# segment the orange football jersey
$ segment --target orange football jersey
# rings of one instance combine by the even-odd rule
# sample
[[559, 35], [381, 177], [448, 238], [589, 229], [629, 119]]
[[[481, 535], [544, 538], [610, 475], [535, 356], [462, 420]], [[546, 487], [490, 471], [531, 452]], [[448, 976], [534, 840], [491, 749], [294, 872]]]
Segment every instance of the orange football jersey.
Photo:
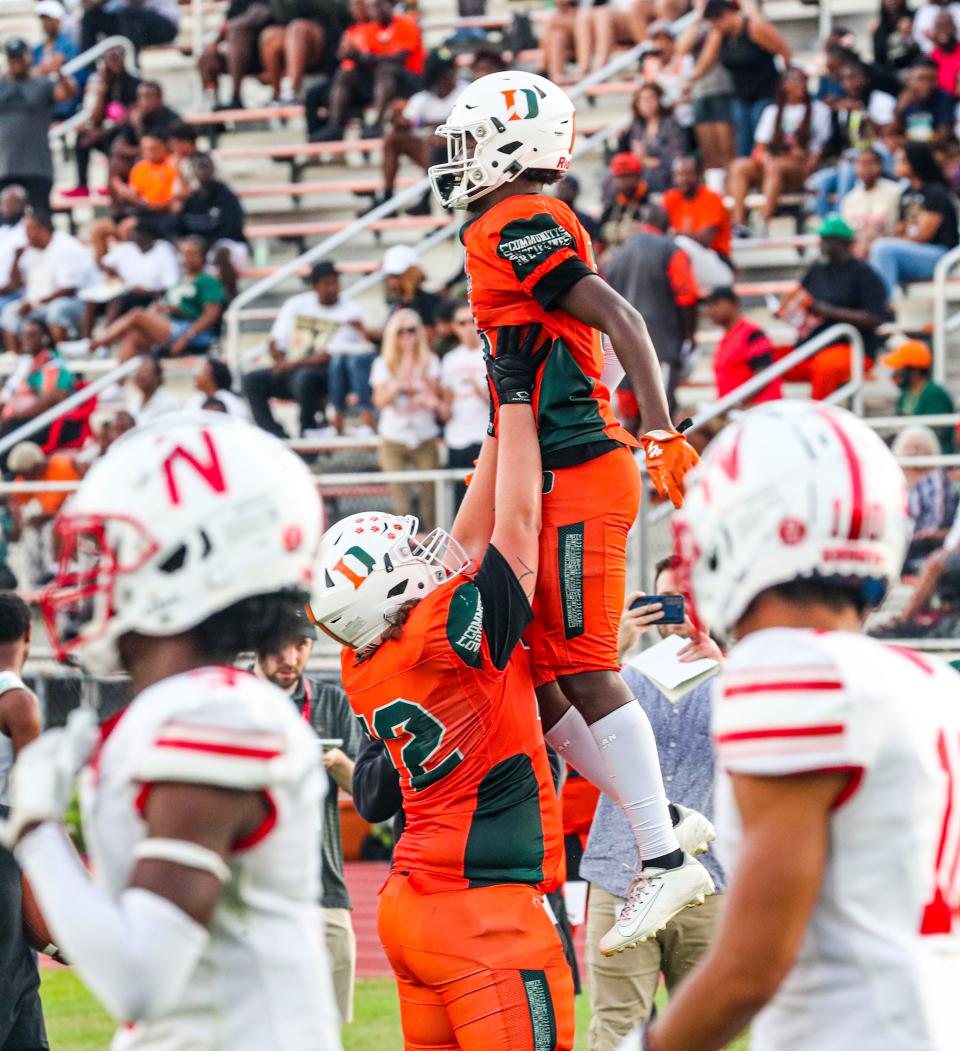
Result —
[[439, 587], [414, 608], [399, 639], [383, 642], [371, 658], [357, 663], [355, 652], [343, 649], [342, 679], [352, 707], [371, 735], [383, 741], [399, 776], [406, 824], [393, 856], [394, 871], [413, 873], [421, 891], [439, 891], [506, 883], [528, 883], [549, 891], [562, 879], [564, 860], [559, 802], [552, 782], [526, 654], [516, 643], [530, 619], [530, 607], [514, 575], [493, 547], [475, 576], [460, 575]]
[[610, 404], [610, 393], [601, 380], [604, 363], [600, 332], [558, 308], [555, 303], [578, 279], [596, 271], [591, 242], [580, 221], [563, 201], [542, 194], [520, 194], [504, 199], [465, 225], [460, 234], [465, 250], [470, 302], [475, 322], [495, 357], [497, 328], [538, 322], [556, 342], [539, 378], [533, 403], [545, 467], [553, 466], [550, 453], [608, 439], [635, 446], [637, 441], [621, 427]]

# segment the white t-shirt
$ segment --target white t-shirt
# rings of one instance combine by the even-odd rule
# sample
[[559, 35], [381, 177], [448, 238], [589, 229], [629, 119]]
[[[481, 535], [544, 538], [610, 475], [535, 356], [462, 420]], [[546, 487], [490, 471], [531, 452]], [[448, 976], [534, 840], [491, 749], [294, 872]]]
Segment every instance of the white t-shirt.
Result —
[[17, 251], [26, 246], [27, 242], [25, 230], [25, 223], [22, 219], [18, 224], [0, 226], [0, 288], [5, 287], [11, 280], [13, 265]]
[[[380, 410], [378, 432], [381, 438], [414, 448], [439, 435], [439, 426], [433, 409], [420, 407], [418, 400], [427, 390], [427, 380], [437, 381], [440, 376], [440, 361], [432, 352], [429, 356], [425, 373], [412, 383], [412, 394], [399, 393], [390, 404]], [[392, 382], [395, 378], [388, 368], [382, 356], [378, 356], [372, 366], [370, 378], [371, 386]]]
[[148, 423], [160, 416], [175, 412], [183, 411], [183, 403], [165, 388], [161, 387], [154, 392], [148, 403], [141, 402], [139, 406], [131, 409], [138, 425]]
[[958, 855], [960, 840], [960, 676], [941, 661], [857, 634], [777, 628], [755, 632], [734, 646], [714, 691], [713, 729], [718, 771], [716, 826], [724, 863], [735, 884], [736, 870], [728, 865], [739, 848], [741, 825], [729, 774], [779, 778], [809, 772], [848, 771], [852, 779], [829, 817], [828, 849], [822, 884], [796, 960], [778, 992], [751, 1024], [751, 1051], [892, 1051], [957, 1051], [956, 1003], [960, 942]]
[[934, 43], [930, 36], [933, 31], [936, 19], [941, 12], [945, 10], [951, 14], [957, 27], [958, 34], [960, 34], [960, 3], [951, 3], [945, 8], [936, 4], [929, 3], [917, 9], [913, 15], [912, 30], [914, 38], [924, 52], [929, 54], [934, 48]]
[[[830, 138], [832, 130], [831, 110], [823, 103], [813, 99], [812, 104], [809, 150], [815, 152], [822, 150]], [[772, 142], [776, 128], [777, 104], [770, 104], [762, 113], [755, 132], [755, 142], [766, 145]], [[791, 104], [784, 107], [782, 121], [785, 137], [792, 136], [801, 125], [806, 109], [805, 104]]]
[[331, 306], [321, 305], [315, 292], [311, 290], [291, 297], [283, 303], [270, 331], [270, 339], [283, 351], [289, 350], [298, 328], [305, 331], [309, 327], [303, 323], [316, 320], [336, 323], [338, 327], [329, 337], [323, 347], [330, 353], [361, 353], [369, 350], [369, 344], [364, 336], [352, 323], [362, 321], [362, 312], [355, 302], [342, 298]]
[[489, 399], [486, 382], [486, 368], [482, 347], [471, 350], [461, 344], [441, 358], [441, 385], [452, 392], [451, 415], [445, 426], [444, 437], [448, 448], [460, 449], [482, 442], [486, 434], [489, 412]]
[[99, 751], [96, 777], [88, 766], [80, 785], [83, 825], [97, 883], [114, 901], [122, 896], [135, 863], [135, 850], [148, 834], [138, 802], [151, 784], [177, 782], [262, 792], [273, 814], [228, 856], [230, 877], [208, 923], [209, 937], [181, 999], [134, 1026], [121, 1029], [111, 1046], [117, 1051], [168, 1051], [172, 1048], [230, 1049], [234, 1051], [312, 1051], [341, 1049], [320, 923], [320, 840], [325, 784], [315, 735], [285, 695], [270, 683], [230, 668], [208, 667], [164, 679], [140, 693], [127, 707]]
[[159, 292], [166, 292], [178, 283], [180, 275], [180, 268], [175, 250], [169, 242], [159, 240], [146, 252], [142, 252], [134, 242], [121, 242], [114, 246], [103, 258], [104, 264], [117, 272], [121, 280], [128, 286]]
[[69, 288], [81, 290], [96, 282], [98, 273], [93, 255], [78, 239], [57, 229], [45, 249], [40, 249], [28, 246], [20, 256], [20, 268], [24, 278], [26, 301], [36, 303], [47, 298], [58, 291]]
[[842, 200], [840, 210], [842, 217], [859, 236], [875, 236], [893, 233], [898, 216], [898, 205], [902, 187], [898, 183], [887, 179], [880, 179], [869, 191], [859, 182]]
[[[212, 396], [222, 402], [228, 414], [247, 421], [250, 419], [249, 406], [244, 398], [228, 390], [219, 390]], [[185, 407], [189, 410], [202, 410], [208, 396], [201, 393], [187, 402]]]
[[883, 91], [875, 90], [870, 93], [867, 103], [867, 114], [870, 120], [881, 127], [890, 123], [894, 120], [897, 102], [895, 97]]
[[947, 535], [944, 540], [944, 548], [947, 552], [952, 553], [960, 549], [960, 508], [959, 506]]
[[412, 95], [404, 108], [403, 115], [415, 127], [425, 125], [438, 125], [444, 122], [449, 115], [457, 99], [462, 93], [466, 86], [465, 82], [459, 81], [451, 92], [447, 96], [440, 98], [432, 92], [424, 90]]

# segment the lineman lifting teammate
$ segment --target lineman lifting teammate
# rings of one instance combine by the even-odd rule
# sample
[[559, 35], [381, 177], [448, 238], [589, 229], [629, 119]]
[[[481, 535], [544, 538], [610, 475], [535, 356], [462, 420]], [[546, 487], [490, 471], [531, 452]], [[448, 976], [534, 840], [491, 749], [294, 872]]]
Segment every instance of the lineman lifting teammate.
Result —
[[530, 602], [538, 575], [541, 463], [529, 392], [537, 368], [552, 346], [537, 324], [501, 330], [501, 353], [490, 365], [491, 382], [501, 402], [500, 435], [484, 441], [475, 475], [449, 535], [438, 529], [418, 544], [416, 519], [378, 513], [353, 516], [332, 527], [323, 538], [311, 613], [324, 632], [343, 644], [342, 678], [350, 703], [370, 734], [384, 741], [399, 777], [406, 825], [394, 852], [392, 874], [379, 895], [378, 929], [398, 982], [406, 1051], [566, 1051], [574, 1045], [573, 979], [543, 897], [563, 879], [562, 829], [525, 650], [517, 645], [531, 618]]
[[[647, 717], [620, 677], [616, 641], [625, 588], [627, 534], [638, 514], [641, 481], [632, 451], [638, 442], [616, 422], [608, 393], [626, 371], [641, 405], [647, 469], [658, 490], [680, 506], [684, 475], [698, 457], [671, 423], [658, 362], [641, 315], [597, 275], [590, 238], [568, 205], [540, 191], [568, 171], [574, 142], [575, 106], [561, 89], [543, 77], [512, 70], [479, 78], [464, 91], [437, 134], [447, 139], [449, 161], [429, 169], [434, 191], [443, 205], [472, 213], [462, 232], [473, 315], [491, 357], [500, 355], [502, 333], [515, 325], [539, 324], [553, 341], [551, 352], [537, 372], [531, 396], [542, 456], [543, 495], [538, 574], [529, 639], [535, 685], [546, 738], [560, 754], [624, 809], [635, 835], [642, 864], [615, 925], [599, 944], [606, 955], [624, 950], [663, 927], [681, 909], [699, 902], [714, 889], [705, 868], [682, 850], [668, 811], [654, 738]], [[497, 433], [502, 409], [493, 390], [490, 432]], [[605, 364], [600, 332], [608, 335], [617, 359]]]
[[[226, 1051], [339, 1051], [338, 1025], [321, 941], [318, 824], [323, 787], [315, 737], [297, 711], [274, 686], [231, 666], [241, 652], [267, 650], [297, 629], [322, 529], [322, 511], [311, 473], [297, 457], [264, 431], [213, 413], [164, 419], [126, 434], [90, 471], [58, 520], [61, 567], [42, 604], [59, 656], [74, 656], [94, 675], [127, 670], [135, 698], [103, 731], [97, 748], [91, 711], [74, 711], [66, 729], [48, 731], [21, 752], [13, 769], [10, 818], [3, 831], [27, 875], [57, 943], [107, 1009], [125, 1024], [113, 1041], [113, 1051]], [[86, 872], [61, 825], [77, 774], [85, 766], [82, 794], [84, 829], [95, 875]]]
[[903, 473], [876, 433], [846, 411], [816, 402], [778, 401], [752, 410], [717, 437], [688, 484], [686, 504], [677, 524], [677, 553], [692, 583], [695, 611], [737, 640], [715, 687], [714, 735], [718, 758], [717, 820], [738, 856], [718, 937], [701, 965], [687, 977], [662, 1016], [627, 1045], [652, 1051], [719, 1051], [749, 1023], [753, 1051], [890, 1051], [955, 1051], [958, 1045], [956, 998], [960, 983], [960, 676], [937, 659], [862, 636], [862, 620], [900, 573], [909, 534]]

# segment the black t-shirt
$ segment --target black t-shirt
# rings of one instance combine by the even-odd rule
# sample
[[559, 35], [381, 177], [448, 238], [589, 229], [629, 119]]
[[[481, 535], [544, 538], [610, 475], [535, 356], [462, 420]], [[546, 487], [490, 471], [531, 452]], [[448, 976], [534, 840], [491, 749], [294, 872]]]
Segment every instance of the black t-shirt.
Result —
[[958, 243], [958, 223], [956, 205], [953, 197], [947, 187], [939, 183], [930, 183], [916, 190], [909, 187], [900, 198], [900, 218], [909, 225], [917, 220], [920, 212], [931, 212], [941, 216], [941, 221], [933, 237], [928, 243], [942, 246], [948, 249], [955, 247]]
[[[6, 1043], [17, 1026], [22, 1007], [29, 994], [39, 986], [39, 976], [36, 962], [24, 935], [21, 884], [21, 871], [10, 852], [0, 846], [0, 1047], [13, 1046]], [[36, 1043], [15, 1046], [46, 1046], [42, 1041], [42, 1019], [38, 1033], [25, 1035], [36, 1038]], [[9, 812], [7, 806], [0, 806], [0, 817], [6, 818]]]
[[441, 297], [420, 287], [414, 294], [410, 302], [403, 303], [397, 302], [392, 304], [391, 313], [396, 310], [408, 307], [418, 314], [426, 327], [435, 325], [437, 311], [441, 302]]
[[196, 190], [185, 198], [179, 217], [180, 234], [200, 237], [209, 245], [222, 238], [245, 243], [244, 229], [245, 217], [242, 204], [236, 195], [226, 184], [215, 180], [209, 187]]
[[[890, 313], [885, 286], [879, 276], [870, 265], [859, 259], [852, 258], [838, 265], [820, 261], [813, 264], [802, 279], [802, 286], [814, 299], [836, 307], [862, 310], [881, 318], [888, 317]], [[866, 353], [872, 360], [875, 356], [880, 343], [874, 328], [860, 328]], [[832, 326], [836, 322], [824, 321], [806, 336], [810, 338]]]

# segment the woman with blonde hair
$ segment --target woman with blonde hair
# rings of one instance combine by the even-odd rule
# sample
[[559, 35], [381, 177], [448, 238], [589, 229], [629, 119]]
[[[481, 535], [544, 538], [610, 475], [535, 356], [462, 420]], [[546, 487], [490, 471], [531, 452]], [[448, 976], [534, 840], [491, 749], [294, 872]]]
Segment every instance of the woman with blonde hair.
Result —
[[[384, 330], [380, 354], [372, 366], [371, 377], [374, 404], [380, 412], [378, 431], [380, 438], [379, 460], [382, 469], [387, 471], [435, 469], [438, 465], [438, 431], [437, 411], [440, 404], [440, 365], [438, 357], [430, 351], [425, 327], [419, 315], [412, 310], [401, 308], [390, 317]], [[435, 527], [434, 485], [430, 482], [417, 484], [420, 525], [425, 532]], [[411, 514], [411, 486], [392, 482], [390, 487], [395, 511], [401, 515]]]

